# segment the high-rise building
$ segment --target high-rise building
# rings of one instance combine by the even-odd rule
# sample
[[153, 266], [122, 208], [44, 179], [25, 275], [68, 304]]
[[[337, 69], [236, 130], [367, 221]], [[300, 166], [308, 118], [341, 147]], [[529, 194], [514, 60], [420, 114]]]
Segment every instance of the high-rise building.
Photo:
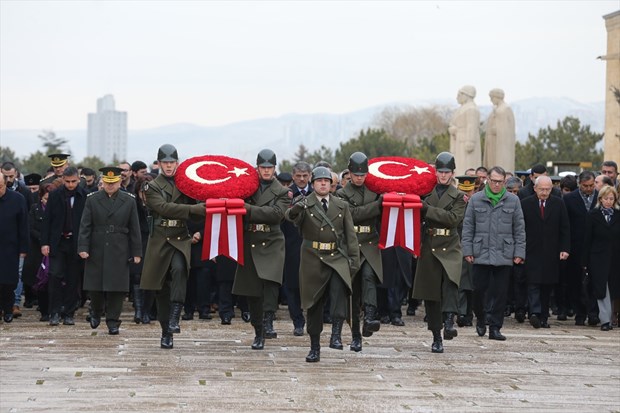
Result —
[[88, 113], [88, 129], [87, 152], [87, 156], [96, 156], [107, 164], [111, 164], [114, 160], [119, 161], [126, 160], [127, 152], [127, 112], [115, 111], [115, 101], [113, 95], [105, 95], [104, 97], [97, 99], [97, 113]]

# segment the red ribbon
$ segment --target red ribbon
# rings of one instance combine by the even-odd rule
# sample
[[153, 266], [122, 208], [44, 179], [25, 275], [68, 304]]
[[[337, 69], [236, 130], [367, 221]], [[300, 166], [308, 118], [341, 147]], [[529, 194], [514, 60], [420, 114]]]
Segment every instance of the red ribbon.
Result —
[[202, 260], [208, 260], [214, 258], [219, 255], [224, 255], [236, 261], [242, 266], [244, 262], [243, 257], [243, 222], [242, 218], [246, 213], [243, 199], [234, 198], [236, 199], [207, 199], [206, 204], [205, 239], [203, 243]]
[[408, 194], [401, 194], [392, 192], [383, 194], [383, 209], [381, 230], [379, 244], [379, 249], [385, 249], [395, 246], [399, 246], [408, 250], [417, 256], [420, 252], [421, 233], [421, 219], [420, 212], [422, 207], [422, 203], [418, 195]]

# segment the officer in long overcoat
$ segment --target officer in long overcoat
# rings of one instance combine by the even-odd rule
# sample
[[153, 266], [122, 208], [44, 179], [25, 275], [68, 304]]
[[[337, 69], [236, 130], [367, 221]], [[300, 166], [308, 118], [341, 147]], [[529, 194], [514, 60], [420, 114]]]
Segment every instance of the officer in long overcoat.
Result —
[[[353, 275], [352, 286], [352, 305], [351, 324], [352, 336], [351, 351], [362, 351], [362, 334], [360, 330], [360, 308], [364, 309], [364, 336], [369, 336], [380, 329], [380, 322], [376, 319], [377, 309], [377, 284], [383, 283], [383, 269], [381, 252], [378, 247], [379, 239], [378, 225], [381, 213], [382, 196], [368, 189], [364, 183], [368, 172], [368, 157], [361, 152], [355, 152], [349, 157], [348, 168], [351, 175], [351, 179], [344, 188], [339, 189], [335, 195], [346, 201], [349, 205], [360, 250], [360, 270]], [[332, 329], [342, 328], [332, 323]]]
[[[323, 306], [328, 293], [333, 321], [345, 319], [347, 311], [347, 297], [351, 291], [351, 277], [359, 270], [359, 247], [353, 224], [353, 220], [347, 203], [337, 197], [330, 195], [329, 189], [332, 181], [331, 171], [324, 167], [317, 167], [312, 172], [313, 193], [306, 197], [301, 197], [285, 214], [286, 219], [292, 221], [299, 227], [303, 237], [300, 266], [300, 290], [302, 307], [307, 310], [307, 330], [311, 340], [311, 349], [305, 361], [317, 363], [320, 359], [320, 337], [323, 327]], [[329, 347], [342, 349], [340, 333], [332, 333]]]
[[424, 223], [421, 251], [416, 270], [412, 297], [424, 300], [428, 322], [428, 329], [433, 332], [432, 352], [443, 353], [443, 345], [441, 336], [442, 312], [444, 324], [444, 339], [451, 339], [457, 336], [457, 331], [454, 327], [454, 316], [458, 309], [458, 294], [462, 265], [462, 254], [458, 226], [463, 219], [466, 206], [463, 193], [457, 190], [452, 183], [455, 166], [454, 156], [446, 151], [438, 155], [435, 163], [437, 176], [437, 184], [429, 196], [424, 199], [422, 211]]
[[192, 199], [181, 193], [175, 185], [174, 178], [178, 164], [178, 154], [174, 145], [164, 144], [159, 148], [157, 158], [160, 165], [160, 174], [152, 181], [144, 186], [147, 207], [152, 213], [152, 229], [145, 256], [140, 288], [146, 290], [156, 290], [156, 296], [158, 319], [162, 328], [161, 348], [173, 349], [173, 333], [180, 333], [179, 321], [185, 298], [187, 281], [189, 273], [191, 254], [191, 241], [193, 237], [200, 237], [199, 233], [189, 234], [186, 223], [188, 219], [202, 219], [207, 215], [204, 203], [198, 204]]
[[91, 306], [90, 322], [91, 328], [97, 328], [104, 310], [106, 315], [106, 324], [111, 335], [119, 334], [120, 317], [125, 296], [128, 291], [130, 263], [140, 263], [142, 255], [142, 247], [139, 220], [134, 196], [127, 192], [120, 191], [121, 169], [114, 167], [105, 167], [100, 169], [102, 173], [103, 189], [99, 191], [88, 194], [79, 230], [78, 243], [78, 254], [85, 260], [84, 289], [90, 292]]
[[251, 349], [262, 349], [264, 345], [264, 338], [276, 338], [277, 334], [272, 327], [278, 305], [279, 289], [282, 283], [285, 254], [284, 248], [285, 242], [280, 226], [289, 203], [288, 189], [282, 186], [275, 178], [276, 155], [271, 149], [263, 149], [257, 155], [257, 168], [260, 180], [258, 190], [249, 198], [245, 200], [246, 215], [244, 217], [244, 264], [237, 267], [232, 292], [237, 295], [247, 296], [252, 324], [255, 330], [255, 338]]

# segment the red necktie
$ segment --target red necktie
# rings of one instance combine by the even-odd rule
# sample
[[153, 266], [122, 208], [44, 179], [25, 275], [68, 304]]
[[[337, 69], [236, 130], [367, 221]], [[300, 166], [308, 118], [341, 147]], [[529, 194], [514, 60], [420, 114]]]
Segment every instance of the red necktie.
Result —
[[542, 219], [544, 219], [544, 208], [545, 210], [544, 202], [542, 199], [540, 202], [540, 214]]

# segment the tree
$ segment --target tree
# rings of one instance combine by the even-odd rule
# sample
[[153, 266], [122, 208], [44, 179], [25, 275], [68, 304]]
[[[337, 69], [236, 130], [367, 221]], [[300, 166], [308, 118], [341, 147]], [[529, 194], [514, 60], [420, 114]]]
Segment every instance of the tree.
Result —
[[24, 159], [22, 163], [23, 169], [23, 174], [36, 173], [40, 174], [45, 177], [47, 171], [50, 166], [50, 160], [48, 156], [44, 153], [39, 150], [30, 154], [28, 157]]
[[54, 131], [50, 130], [44, 130], [37, 136], [42, 140], [45, 151], [45, 155], [48, 155], [65, 151], [64, 150], [63, 147], [69, 142], [66, 138], [58, 137]]
[[348, 164], [348, 160], [351, 154], [358, 151], [362, 152], [370, 158], [382, 156], [409, 156], [409, 148], [407, 143], [401, 140], [396, 139], [390, 136], [382, 129], [374, 129], [368, 128], [366, 131], [362, 130], [357, 138], [354, 138], [346, 142], [340, 143], [340, 148], [336, 150], [334, 160], [332, 164], [334, 171], [340, 171], [346, 168]]
[[556, 128], [547, 127], [539, 130], [537, 136], [528, 133], [528, 140], [523, 144], [517, 141], [515, 149], [516, 169], [525, 170], [538, 163], [545, 165], [547, 161], [559, 161], [592, 162], [594, 168], [598, 168], [603, 160], [602, 150], [595, 147], [602, 140], [603, 134], [591, 132], [589, 125], [581, 126], [579, 119], [569, 116], [557, 122]]
[[14, 163], [19, 170], [20, 168], [20, 163], [15, 153], [11, 148], [7, 147], [0, 146], [0, 164], [3, 164], [5, 162], [9, 162], [9, 161]]
[[307, 162], [307, 159], [309, 155], [309, 152], [308, 147], [307, 149], [303, 143], [299, 146], [297, 153], [296, 151], [295, 155], [294, 162], [295, 163], [303, 161]]
[[433, 138], [442, 134], [448, 130], [449, 122], [452, 110], [446, 107], [436, 106], [417, 108], [406, 106], [404, 107], [394, 107], [386, 108], [378, 117], [375, 122], [378, 128], [384, 130], [387, 134], [393, 138], [404, 141], [413, 146], [425, 139], [430, 142]]
[[86, 157], [80, 162], [75, 164], [76, 166], [78, 165], [82, 165], [83, 167], [87, 167], [97, 171], [106, 165], [101, 159], [96, 156], [89, 156], [91, 157]]
[[411, 147], [410, 156], [428, 163], [433, 163], [438, 154], [444, 151], [449, 151], [450, 141], [449, 143], [450, 137], [448, 131], [436, 136], [431, 139], [424, 138], [419, 140], [417, 144]]

